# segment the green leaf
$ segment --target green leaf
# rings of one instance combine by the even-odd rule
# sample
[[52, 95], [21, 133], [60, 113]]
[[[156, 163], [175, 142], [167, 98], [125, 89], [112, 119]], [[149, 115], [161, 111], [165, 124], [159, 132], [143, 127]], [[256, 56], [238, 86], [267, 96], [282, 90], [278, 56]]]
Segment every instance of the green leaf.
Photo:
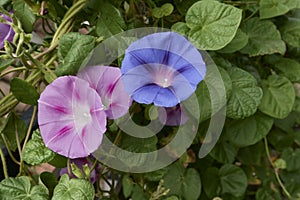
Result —
[[123, 193], [125, 198], [128, 198], [131, 194], [134, 186], [134, 182], [133, 181], [129, 176], [130, 175], [125, 175], [122, 179]]
[[33, 29], [33, 27], [35, 20], [35, 16], [32, 12], [30, 8], [25, 2], [24, 0], [13, 0], [13, 8], [15, 16], [19, 19], [25, 32], [27, 33], [31, 33]]
[[184, 169], [184, 167], [178, 163], [174, 163], [170, 168], [167, 174], [165, 175], [164, 180], [164, 184], [163, 184], [166, 189], [170, 189], [168, 196], [176, 195], [177, 196], [186, 200], [197, 200], [200, 195], [201, 191], [201, 184], [200, 177], [198, 173], [195, 169], [192, 168]]
[[171, 30], [180, 34], [187, 37], [188, 33], [190, 30], [190, 28], [185, 24], [187, 23], [182, 22], [178, 22], [174, 24], [173, 24], [171, 28]]
[[237, 154], [238, 150], [239, 149], [232, 144], [224, 140], [221, 141], [217, 143], [209, 154], [212, 157], [219, 162], [224, 163], [233, 163]]
[[49, 164], [50, 164], [58, 168], [63, 168], [67, 166], [67, 162], [68, 158], [65, 157], [58, 154], [55, 154], [54, 158], [50, 161], [49, 160]]
[[161, 7], [157, 7], [152, 10], [152, 15], [157, 18], [162, 18], [162, 17], [171, 15], [174, 9], [173, 5], [169, 3], [165, 3], [167, 4], [163, 4]]
[[50, 197], [52, 197], [55, 186], [58, 184], [57, 177], [52, 173], [48, 172], [44, 172], [40, 174], [40, 179], [43, 184], [47, 187], [49, 191]]
[[232, 93], [227, 103], [227, 116], [234, 119], [239, 119], [249, 117], [255, 113], [262, 97], [262, 92], [261, 88], [257, 86], [257, 82], [255, 78], [249, 73], [239, 68], [231, 68], [227, 70], [232, 81]]
[[280, 28], [281, 33], [282, 35], [282, 39], [288, 44], [294, 47], [300, 47], [300, 19], [296, 18], [288, 18], [288, 19]]
[[[279, 74], [284, 76], [287, 77], [290, 81], [295, 82], [296, 82], [300, 81], [300, 63], [295, 60], [281, 57], [277, 59], [273, 59], [270, 63], [272, 63], [274, 66], [279, 72]], [[273, 57], [272, 55], [271, 60]]]
[[14, 96], [20, 101], [27, 104], [32, 105], [37, 105], [37, 102], [39, 98], [39, 94], [33, 86], [27, 82], [19, 78], [14, 78], [10, 83], [10, 89]]
[[174, 2], [177, 9], [181, 15], [186, 15], [187, 10], [196, 2], [199, 0], [175, 0], [176, 1], [172, 1]]
[[228, 193], [236, 197], [242, 196], [245, 192], [247, 187], [247, 179], [246, 175], [243, 170], [238, 167], [234, 165], [228, 164], [226, 164], [222, 166], [219, 171], [220, 177], [221, 186], [222, 190], [222, 194], [224, 194]]
[[269, 132], [271, 129], [273, 124], [273, 120], [272, 118], [262, 114], [259, 113], [244, 119], [236, 120], [235, 120], [230, 123], [226, 132], [227, 134], [227, 138], [234, 144], [241, 147], [252, 145], [256, 143], [266, 136]]
[[[222, 68], [218, 68], [224, 85], [220, 85], [220, 82], [216, 79], [216, 75], [213, 71], [209, 70], [208, 70], [204, 80], [199, 84], [195, 93], [198, 99], [199, 104], [200, 108], [200, 122], [202, 122], [210, 118], [214, 113], [212, 113], [212, 104], [213, 102], [213, 107], [215, 112], [219, 110], [223, 105], [226, 102], [221, 101], [224, 100], [223, 93], [224, 88], [225, 86], [226, 93], [226, 97], [229, 98], [232, 88], [232, 84], [231, 80], [227, 71]], [[193, 110], [189, 111], [193, 113]]]
[[279, 0], [260, 0], [259, 4], [260, 6], [260, 18], [263, 19], [271, 18], [273, 17], [282, 15], [288, 12], [291, 9], [286, 4], [286, 0], [285, 1]]
[[286, 170], [288, 171], [292, 171], [296, 170], [300, 168], [300, 149], [298, 148], [294, 150], [291, 148], [285, 148], [282, 153], [281, 158], [286, 161]]
[[288, 115], [292, 110], [295, 98], [295, 92], [294, 88], [292, 84], [287, 78], [277, 75], [270, 75], [267, 80], [263, 80], [262, 82], [263, 92], [263, 97], [260, 104], [259, 109], [264, 113], [272, 117], [282, 119], [288, 116]]
[[255, 196], [256, 199], [259, 200], [282, 200], [280, 193], [277, 191], [275, 191], [271, 189], [259, 188], [256, 193]]
[[240, 29], [238, 29], [236, 34], [232, 41], [223, 48], [219, 50], [219, 52], [224, 53], [233, 53], [241, 49], [246, 46], [248, 42], [248, 38], [247, 34], [246, 34]]
[[189, 39], [197, 48], [207, 50], [217, 50], [222, 48], [228, 44], [234, 37], [236, 33], [242, 17], [242, 10], [229, 5], [224, 4], [217, 1], [208, 0], [205, 0], [194, 3], [187, 12], [186, 16], [186, 20], [187, 26], [191, 29], [189, 33]]
[[247, 45], [242, 49], [241, 48], [241, 52], [245, 54], [249, 54], [249, 56], [256, 56], [277, 53], [284, 54], [286, 50], [285, 43], [281, 40], [281, 36], [275, 25], [270, 21], [266, 20], [260, 20], [259, 18], [255, 17], [246, 21], [241, 27], [241, 28], [248, 36], [249, 40]]
[[40, 185], [36, 185], [32, 187], [31, 186], [29, 177], [21, 176], [22, 177], [13, 178], [11, 177], [7, 179], [2, 180], [0, 184], [0, 199], [3, 200], [38, 200], [36, 199], [43, 200], [48, 200], [48, 191], [44, 186]]
[[11, 66], [11, 65], [14, 61], [14, 59], [1, 59], [0, 57], [0, 72], [1, 72], [7, 68], [7, 67]]
[[97, 21], [96, 30], [97, 35], [99, 36], [103, 36], [104, 38], [108, 38], [125, 30], [126, 29], [126, 25], [119, 10], [111, 4], [109, 3], [105, 3], [103, 2], [99, 8], [100, 10], [100, 16]]
[[95, 191], [92, 184], [89, 182], [83, 179], [73, 179], [69, 180], [69, 176], [67, 174], [63, 174], [65, 175], [62, 175], [58, 184], [54, 189], [52, 200], [64, 200], [68, 199], [85, 200], [93, 200], [95, 195]]
[[242, 164], [247, 165], [253, 166], [254, 165], [261, 165], [262, 157], [263, 159], [265, 155], [265, 151], [263, 142], [259, 142], [254, 145], [249, 146], [242, 148], [240, 148], [238, 153], [237, 157], [241, 162]]
[[40, 134], [40, 132], [41, 131], [38, 130], [34, 131], [31, 138], [26, 145], [24, 151], [22, 152], [23, 160], [29, 164], [32, 165], [37, 165], [43, 163], [49, 162], [50, 161], [54, 158], [55, 154], [55, 153], [46, 147]]
[[[17, 144], [16, 135], [17, 132], [19, 142], [22, 142], [25, 137], [27, 131], [27, 127], [24, 121], [18, 116], [13, 112], [11, 112], [8, 116], [6, 123], [3, 128], [1, 132], [1, 134], [5, 137], [10, 149], [14, 152], [17, 148]], [[1, 137], [2, 144], [4, 144]]]
[[58, 51], [58, 55], [60, 63], [57, 67], [56, 72], [57, 76], [76, 74], [79, 69], [83, 63], [84, 60], [88, 57], [89, 53], [93, 50], [95, 41], [95, 39], [93, 36], [78, 34], [80, 33], [68, 33], [62, 36], [62, 37], [59, 42]]
[[221, 190], [219, 174], [219, 172], [218, 168], [214, 167], [209, 167], [208, 170], [207, 168], [203, 174], [202, 179], [203, 189], [206, 195], [211, 199], [212, 199], [220, 194]]
[[147, 200], [149, 199], [148, 195], [145, 194], [142, 188], [138, 185], [134, 185], [132, 193], [132, 200]]

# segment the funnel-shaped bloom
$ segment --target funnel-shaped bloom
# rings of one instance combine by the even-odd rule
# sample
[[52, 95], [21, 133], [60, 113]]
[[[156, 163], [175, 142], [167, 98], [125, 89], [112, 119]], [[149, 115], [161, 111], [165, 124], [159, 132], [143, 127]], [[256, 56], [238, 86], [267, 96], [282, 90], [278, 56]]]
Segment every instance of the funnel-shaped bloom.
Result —
[[91, 88], [95, 89], [101, 98], [103, 105], [103, 107], [106, 113], [108, 118], [115, 119], [120, 117], [126, 114], [132, 102], [130, 96], [126, 93], [124, 89], [123, 83], [124, 82], [120, 81], [121, 73], [120, 69], [115, 67], [103, 66], [96, 66], [92, 67], [87, 67], [80, 71], [76, 76], [89, 82]]
[[[10, 42], [12, 42], [14, 37], [15, 33], [13, 29], [10, 25], [4, 23], [0, 23], [0, 48], [1, 50], [4, 46], [4, 41], [6, 41], [6, 40]], [[8, 21], [8, 22], [12, 22], [12, 19], [6, 15], [4, 14], [0, 14], [0, 18], [2, 18]]]
[[146, 36], [131, 44], [126, 51], [121, 70], [125, 91], [136, 101], [140, 103], [150, 104], [153, 103], [157, 106], [168, 107], [176, 106], [180, 102], [188, 98], [196, 89], [199, 82], [203, 80], [206, 73], [206, 67], [201, 55], [199, 52], [189, 41], [179, 34], [172, 32], [162, 32]]
[[102, 103], [100, 98], [96, 91], [89, 86], [89, 83], [74, 76], [65, 76], [57, 79], [47, 87], [41, 95], [39, 101], [38, 110], [38, 121], [42, 137], [46, 146], [55, 152], [70, 158], [86, 157], [97, 149], [101, 143], [103, 134], [106, 130], [106, 115], [102, 107]]

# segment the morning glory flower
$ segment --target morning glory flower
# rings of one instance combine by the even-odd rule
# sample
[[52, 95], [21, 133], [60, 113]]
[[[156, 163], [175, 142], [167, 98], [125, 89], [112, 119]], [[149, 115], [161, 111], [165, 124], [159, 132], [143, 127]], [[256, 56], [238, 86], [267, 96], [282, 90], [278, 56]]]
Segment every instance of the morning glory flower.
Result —
[[48, 85], [41, 95], [38, 103], [38, 122], [43, 140], [46, 146], [57, 153], [70, 158], [86, 157], [97, 149], [101, 143], [103, 134], [106, 130], [106, 115], [103, 109], [101, 99], [95, 90], [90, 87], [88, 82], [73, 76], [64, 76], [58, 78]]
[[160, 107], [158, 110], [159, 118], [160, 122], [168, 126], [177, 126], [185, 124], [188, 120], [189, 118], [186, 114], [184, 108], [179, 103], [177, 106], [164, 108], [165, 107]]
[[132, 43], [126, 50], [121, 69], [125, 90], [136, 102], [140, 103], [149, 104], [154, 103], [154, 105], [164, 107], [172, 107], [191, 96], [196, 89], [198, 83], [202, 81], [206, 73], [206, 66], [199, 51], [185, 38], [180, 34], [172, 32], [161, 32], [148, 35]]
[[[5, 41], [12, 42], [14, 37], [15, 33], [13, 29], [9, 24], [1, 23], [0, 24], [0, 48], [1, 50], [4, 46], [4, 43]], [[0, 14], [0, 18], [2, 18], [7, 21], [10, 22], [12, 22], [12, 19], [6, 15], [4, 14]]]
[[109, 119], [115, 119], [120, 117], [126, 114], [132, 102], [130, 96], [126, 93], [124, 89], [123, 83], [124, 82], [120, 81], [121, 73], [120, 69], [116, 67], [104, 66], [96, 66], [92, 67], [86, 67], [77, 74], [76, 76], [89, 82], [91, 88], [95, 89], [101, 98], [102, 103], [105, 111]]

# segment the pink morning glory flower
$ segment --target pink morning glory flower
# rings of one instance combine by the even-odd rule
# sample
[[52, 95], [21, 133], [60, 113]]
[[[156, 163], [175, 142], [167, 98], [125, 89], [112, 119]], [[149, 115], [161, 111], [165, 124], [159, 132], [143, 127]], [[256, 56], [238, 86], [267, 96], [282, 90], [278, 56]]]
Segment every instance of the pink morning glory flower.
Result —
[[125, 90], [136, 102], [148, 104], [154, 103], [154, 105], [164, 107], [172, 107], [191, 96], [196, 89], [199, 82], [203, 80], [206, 73], [206, 66], [199, 51], [185, 38], [180, 34], [172, 32], [161, 32], [148, 35], [131, 44], [126, 50], [121, 69]]
[[95, 66], [91, 67], [87, 67], [80, 71], [76, 76], [80, 78], [89, 82], [91, 88], [95, 89], [101, 98], [102, 103], [105, 111], [109, 119], [115, 119], [120, 117], [126, 114], [132, 102], [130, 96], [126, 93], [124, 89], [123, 83], [124, 82], [120, 81], [121, 73], [120, 69], [116, 67], [104, 66]]
[[[4, 46], [4, 41], [7, 41], [12, 42], [14, 37], [15, 33], [13, 29], [10, 25], [4, 23], [0, 23], [0, 48], [1, 50]], [[8, 21], [8, 22], [12, 22], [12, 19], [6, 15], [4, 14], [0, 14], [0, 18], [2, 18]]]
[[165, 107], [160, 107], [158, 110], [159, 115], [159, 119], [161, 122], [162, 123], [168, 126], [177, 126], [185, 124], [189, 118], [186, 114], [183, 107], [179, 103], [177, 106], [164, 108]]
[[103, 109], [101, 99], [95, 90], [90, 87], [88, 82], [73, 76], [64, 76], [58, 78], [48, 85], [40, 97], [38, 107], [38, 122], [43, 140], [46, 146], [57, 153], [70, 158], [86, 157], [97, 149], [101, 143], [103, 134], [106, 130], [106, 115]]

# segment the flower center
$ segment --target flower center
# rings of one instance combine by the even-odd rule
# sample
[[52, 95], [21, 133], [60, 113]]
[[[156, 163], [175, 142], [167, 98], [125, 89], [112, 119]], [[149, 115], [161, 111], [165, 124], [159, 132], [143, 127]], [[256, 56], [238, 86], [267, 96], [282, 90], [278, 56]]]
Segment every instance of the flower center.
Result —
[[174, 69], [173, 69], [169, 67], [164, 65], [160, 65], [154, 70], [155, 72], [153, 74], [153, 82], [158, 85], [164, 88], [166, 88], [172, 85], [172, 81], [174, 76]]
[[73, 108], [73, 113], [75, 125], [78, 128], [76, 129], [81, 129], [86, 125], [91, 122], [92, 118], [89, 107], [81, 105]]

